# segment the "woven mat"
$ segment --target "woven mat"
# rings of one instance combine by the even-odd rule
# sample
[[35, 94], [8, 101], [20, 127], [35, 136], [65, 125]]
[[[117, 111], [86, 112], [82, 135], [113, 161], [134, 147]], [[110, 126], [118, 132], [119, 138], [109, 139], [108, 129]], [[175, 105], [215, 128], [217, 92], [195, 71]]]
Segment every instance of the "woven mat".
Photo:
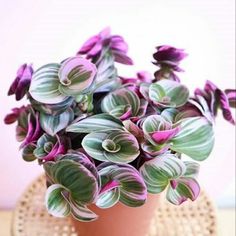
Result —
[[[188, 202], [179, 206], [175, 206], [163, 200], [157, 210], [151, 224], [149, 236], [208, 236], [210, 235], [217, 236], [216, 217], [215, 210], [211, 201], [203, 191], [197, 201], [193, 202]], [[45, 183], [45, 176], [40, 176], [28, 187], [21, 197], [16, 207], [14, 214], [12, 225], [12, 232], [14, 236], [79, 236], [75, 229], [71, 223], [69, 218], [56, 218], [49, 215], [46, 210], [44, 205]]]

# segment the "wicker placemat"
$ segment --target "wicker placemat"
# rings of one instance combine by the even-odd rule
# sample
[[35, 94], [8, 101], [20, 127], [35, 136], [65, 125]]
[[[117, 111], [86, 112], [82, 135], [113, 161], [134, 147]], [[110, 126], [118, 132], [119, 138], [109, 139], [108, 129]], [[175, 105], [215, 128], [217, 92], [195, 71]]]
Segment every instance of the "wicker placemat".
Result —
[[[163, 200], [156, 211], [156, 214], [152, 221], [149, 236], [208, 236], [210, 235], [217, 236], [215, 211], [211, 201], [203, 191], [197, 201], [193, 202], [188, 202], [180, 206], [175, 206]], [[13, 218], [12, 227], [13, 236], [78, 236], [79, 234], [75, 232], [75, 229], [71, 223], [69, 218], [56, 218], [49, 215], [46, 210], [44, 205], [45, 183], [45, 176], [41, 176], [35, 180], [22, 195], [16, 207]]]

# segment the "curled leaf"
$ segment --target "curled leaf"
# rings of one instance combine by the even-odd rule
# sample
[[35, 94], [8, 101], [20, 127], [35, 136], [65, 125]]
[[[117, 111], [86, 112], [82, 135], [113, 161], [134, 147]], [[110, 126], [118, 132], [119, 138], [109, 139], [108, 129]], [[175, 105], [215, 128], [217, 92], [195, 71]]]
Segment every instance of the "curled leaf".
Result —
[[47, 64], [39, 68], [33, 75], [29, 90], [30, 93], [33, 98], [37, 101], [41, 103], [50, 104], [55, 104], [60, 103], [66, 100], [67, 96], [63, 94], [59, 91], [59, 85], [60, 83], [58, 74], [60, 66], [60, 64], [54, 63], [50, 63], [52, 64]]
[[198, 161], [201, 161], [207, 158], [210, 154], [213, 148], [214, 142], [214, 134], [212, 125], [206, 118], [202, 117], [191, 117], [189, 118], [183, 119], [180, 123], [180, 130], [178, 134], [171, 140], [171, 149], [177, 152], [183, 153]]
[[[106, 190], [101, 192], [99, 196], [98, 201], [96, 204], [102, 208], [107, 208], [112, 206], [118, 202], [118, 200], [124, 204], [131, 207], [137, 207], [142, 205], [145, 203], [147, 196], [147, 191], [146, 186], [142, 178], [137, 170], [133, 167], [128, 164], [119, 164], [107, 163], [99, 165], [99, 173], [101, 180], [103, 184], [102, 189], [106, 187]], [[116, 184], [108, 184], [111, 182]]]
[[95, 159], [102, 161], [111, 161], [115, 163], [128, 163], [136, 159], [139, 154], [139, 145], [137, 139], [130, 133], [118, 130], [107, 132], [93, 132], [85, 136], [82, 142], [82, 145], [84, 149], [89, 155]]
[[60, 82], [59, 87], [59, 91], [63, 94], [70, 96], [73, 95], [77, 95], [83, 92], [89, 88], [92, 84], [96, 73], [96, 68], [94, 64], [87, 60], [83, 58], [79, 57], [72, 57], [67, 59], [62, 63], [60, 68], [58, 72]]
[[123, 126], [121, 121], [111, 115], [104, 113], [103, 114], [99, 114], [92, 116], [86, 118], [79, 121], [68, 126], [66, 130], [68, 132], [83, 133], [98, 132], [103, 131], [118, 130], [122, 130]]
[[74, 113], [72, 109], [70, 108], [64, 112], [58, 115], [53, 116], [42, 113], [40, 115], [40, 122], [41, 126], [46, 133], [52, 136], [56, 135], [58, 132], [65, 128], [71, 123], [74, 118]]

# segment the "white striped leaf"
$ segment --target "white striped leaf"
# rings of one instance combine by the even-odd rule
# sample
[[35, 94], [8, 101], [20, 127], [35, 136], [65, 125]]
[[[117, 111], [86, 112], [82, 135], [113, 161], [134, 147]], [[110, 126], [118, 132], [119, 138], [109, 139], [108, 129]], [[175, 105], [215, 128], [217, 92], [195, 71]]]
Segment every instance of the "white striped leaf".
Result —
[[137, 126], [139, 125], [137, 125], [130, 120], [127, 120], [123, 121], [123, 124], [126, 130], [131, 133], [139, 140], [140, 137], [140, 139], [143, 138], [144, 135], [142, 129]]
[[32, 143], [31, 143], [27, 144], [27, 145], [23, 147], [22, 154], [23, 159], [26, 161], [30, 162], [31, 161], [35, 161], [33, 160], [37, 159], [35, 155], [34, 156], [34, 151], [36, 147], [36, 144]]
[[185, 177], [196, 178], [198, 175], [200, 167], [199, 163], [187, 161], [184, 161], [185, 167], [186, 165], [186, 170], [184, 175]]
[[189, 95], [189, 91], [187, 87], [177, 82], [170, 80], [161, 80], [156, 83], [151, 84], [149, 88], [149, 96], [150, 100], [154, 102], [154, 103], [163, 107], [179, 107], [183, 105], [188, 101]]
[[48, 64], [41, 67], [36, 71], [33, 74], [29, 90], [29, 92], [34, 99], [39, 102], [47, 104], [55, 104], [60, 103], [66, 100], [69, 97], [60, 93], [59, 88], [60, 81], [59, 80], [58, 73], [60, 66], [60, 65], [56, 63], [50, 63], [52, 64]]
[[44, 165], [45, 170], [50, 179], [54, 182], [53, 183], [59, 184], [65, 188], [69, 193], [72, 199], [82, 204], [88, 204], [93, 202], [97, 196], [99, 189], [97, 178], [93, 174], [87, 167], [78, 162], [70, 160], [60, 160], [57, 162], [46, 162]]
[[142, 150], [146, 153], [152, 156], [157, 156], [164, 153], [168, 150], [170, 145], [168, 144], [157, 144], [153, 145], [153, 144], [146, 140], [147, 141], [142, 142], [141, 145]]
[[171, 98], [171, 102], [175, 103], [175, 107], [179, 107], [185, 104], [188, 100], [189, 96], [189, 92], [188, 88], [184, 85], [180, 84], [180, 83], [175, 81], [169, 80], [164, 79], [157, 82], [164, 90], [166, 94], [167, 97]]
[[123, 116], [125, 120], [127, 116], [127, 118], [128, 118], [132, 116], [132, 108], [130, 104], [126, 104], [128, 105], [120, 105], [115, 108], [114, 109], [110, 111], [110, 114], [115, 117], [119, 117], [122, 121], [123, 119], [122, 120]]
[[40, 122], [41, 126], [45, 132], [52, 136], [53, 136], [63, 129], [67, 127], [72, 121], [74, 118], [74, 113], [72, 109], [70, 108], [69, 107], [66, 111], [58, 115], [53, 116], [44, 113], [40, 113]]
[[68, 97], [65, 101], [55, 104], [44, 104], [37, 101], [33, 99], [30, 99], [31, 104], [33, 107], [35, 109], [40, 112], [42, 112], [49, 115], [58, 115], [62, 113], [68, 109], [73, 104], [74, 100], [74, 98], [72, 97]]
[[97, 67], [97, 73], [95, 79], [95, 80], [94, 90], [97, 92], [112, 91], [111, 90], [115, 89], [120, 86], [121, 83], [117, 74], [117, 70], [115, 67], [114, 62], [114, 58], [112, 54], [108, 52], [107, 52], [95, 63]]
[[148, 83], [141, 83], [140, 86], [139, 91], [146, 100], [149, 100], [149, 90], [150, 84]]
[[120, 189], [118, 188], [117, 188], [104, 192], [98, 196], [97, 200], [96, 201], [96, 205], [100, 208], [104, 209], [109, 208], [113, 206], [117, 203], [119, 202], [120, 196]]
[[141, 166], [140, 170], [139, 170], [146, 184], [148, 192], [153, 193], [159, 193], [163, 191], [168, 185], [170, 180], [178, 178], [184, 174], [186, 169], [184, 163], [173, 154], [167, 153], [165, 153], [154, 158], [149, 161], [147, 161]]
[[176, 182], [176, 186], [177, 187], [173, 188], [170, 186], [169, 186], [166, 197], [167, 197], [167, 200], [176, 205], [180, 205], [181, 204], [188, 199], [191, 199], [192, 201], [196, 200], [200, 193], [200, 187], [197, 181], [193, 178], [180, 177]]
[[62, 194], [63, 191], [67, 191], [66, 190], [62, 185], [58, 184], [52, 184], [47, 190], [45, 198], [45, 204], [47, 209], [50, 214], [56, 217], [65, 217], [69, 215], [70, 213], [70, 206]]
[[83, 205], [74, 201], [75, 200], [71, 199], [69, 200], [69, 204], [71, 208], [71, 214], [75, 219], [80, 221], [83, 222], [89, 222], [94, 221], [99, 217], [96, 214], [89, 209], [88, 208], [86, 205]]
[[95, 159], [102, 161], [110, 161], [116, 163], [127, 163], [131, 162], [137, 158], [140, 152], [139, 149], [139, 145], [137, 139], [131, 134], [127, 132], [116, 130], [108, 132], [93, 132], [85, 136], [82, 142], [82, 145], [84, 149], [89, 155]]
[[78, 122], [74, 123], [67, 127], [66, 131], [69, 132], [82, 133], [86, 133], [104, 131], [116, 130], [120, 130], [124, 127], [123, 126], [122, 122], [111, 115], [107, 114], [99, 114], [97, 115], [91, 116], [82, 120], [81, 120]]
[[169, 140], [176, 136], [176, 135], [179, 131], [179, 127], [172, 127], [172, 124], [167, 121], [160, 115], [149, 115], [144, 121], [142, 126], [144, 133], [151, 144], [152, 143], [155, 147], [155, 145], [167, 143]]
[[[135, 116], [138, 114], [140, 107], [140, 100], [138, 96], [132, 91], [124, 88], [120, 88], [122, 89], [119, 89], [109, 93], [102, 101], [101, 106], [102, 111], [105, 112], [112, 113], [112, 112], [116, 113], [113, 111], [118, 109], [116, 108], [123, 109], [124, 109], [124, 111], [123, 115], [125, 115], [127, 111], [127, 105], [130, 109], [130, 115], [129, 113], [127, 118], [126, 116], [125, 119], [129, 118], [131, 116]], [[119, 113], [118, 119], [119, 118], [122, 117]]]
[[[137, 207], [142, 205], [145, 203], [147, 196], [147, 191], [146, 186], [142, 178], [139, 173], [135, 168], [130, 165], [126, 164], [119, 164], [107, 163], [105, 164], [101, 164], [98, 168], [100, 169], [99, 174], [101, 178], [103, 184], [102, 189], [104, 188], [108, 191], [103, 192], [108, 194], [104, 196], [102, 192], [103, 199], [102, 206], [107, 205], [107, 207], [114, 205], [116, 203], [118, 196], [119, 192], [119, 201], [128, 206], [133, 207]], [[109, 181], [116, 182], [116, 184], [110, 184], [110, 189], [106, 186], [109, 185]], [[112, 200], [107, 198], [111, 194], [114, 199]], [[112, 194], [108, 192], [113, 190]], [[118, 192], [114, 193], [116, 191]]]
[[61, 66], [58, 73], [60, 81], [59, 90], [61, 93], [69, 96], [72, 95], [77, 95], [81, 93], [86, 91], [92, 84], [97, 70], [95, 65], [86, 59], [79, 57], [71, 57], [62, 62]]
[[95, 177], [97, 180], [99, 184], [98, 184], [100, 187], [100, 181], [99, 177], [98, 172], [95, 165], [94, 164], [84, 153], [73, 150], [69, 150], [66, 155], [61, 155], [57, 156], [56, 161], [63, 160], [71, 160], [79, 163], [86, 167]]
[[202, 117], [190, 117], [192, 118], [187, 118], [182, 120], [180, 123], [180, 130], [178, 134], [171, 140], [171, 149], [177, 152], [183, 153], [194, 159], [198, 161], [201, 161], [207, 158], [210, 154], [213, 148], [214, 142], [214, 133], [212, 125], [206, 118]]
[[176, 117], [178, 114], [179, 113], [177, 109], [173, 108], [168, 108], [164, 109], [161, 113], [161, 116], [167, 121], [170, 123], [173, 123], [171, 124], [175, 123]]

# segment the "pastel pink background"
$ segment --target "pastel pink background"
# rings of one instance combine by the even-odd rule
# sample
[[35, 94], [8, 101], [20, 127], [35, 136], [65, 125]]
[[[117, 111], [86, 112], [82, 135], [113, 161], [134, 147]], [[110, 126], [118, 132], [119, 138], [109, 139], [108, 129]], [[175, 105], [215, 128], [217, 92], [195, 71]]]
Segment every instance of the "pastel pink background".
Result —
[[[203, 86], [206, 79], [212, 80], [222, 88], [235, 87], [235, 72], [234, 68], [235, 58], [234, 0], [180, 0], [176, 1], [166, 0], [137, 0], [133, 1], [123, 0], [102, 0], [98, 1], [86, 0], [39, 0], [29, 1], [23, 0], [19, 1], [15, 0], [7, 1], [0, 0], [0, 66], [1, 70], [0, 97], [1, 104], [0, 121], [0, 143], [1, 147], [0, 162], [0, 208], [10, 208], [14, 206], [18, 198], [27, 185], [43, 171], [36, 163], [27, 163], [22, 160], [14, 134], [15, 126], [5, 126], [2, 121], [5, 115], [13, 106], [20, 106], [23, 102], [16, 103], [13, 98], [6, 96], [7, 90], [15, 75], [16, 70], [21, 63], [28, 62], [33, 62], [35, 68], [49, 62], [57, 62], [75, 53], [86, 39], [104, 27], [110, 25], [114, 33], [124, 35], [130, 46], [130, 54], [135, 60], [135, 68], [120, 66], [122, 74], [132, 76], [136, 70], [146, 69], [152, 72], [154, 68], [151, 63], [153, 50], [156, 45], [167, 44], [186, 49], [190, 56], [183, 63], [186, 73], [181, 75], [182, 80], [193, 90], [194, 87]], [[217, 120], [215, 149], [208, 160], [202, 164], [200, 179], [201, 184], [221, 206], [234, 206], [235, 164], [235, 128], [220, 118]]]

